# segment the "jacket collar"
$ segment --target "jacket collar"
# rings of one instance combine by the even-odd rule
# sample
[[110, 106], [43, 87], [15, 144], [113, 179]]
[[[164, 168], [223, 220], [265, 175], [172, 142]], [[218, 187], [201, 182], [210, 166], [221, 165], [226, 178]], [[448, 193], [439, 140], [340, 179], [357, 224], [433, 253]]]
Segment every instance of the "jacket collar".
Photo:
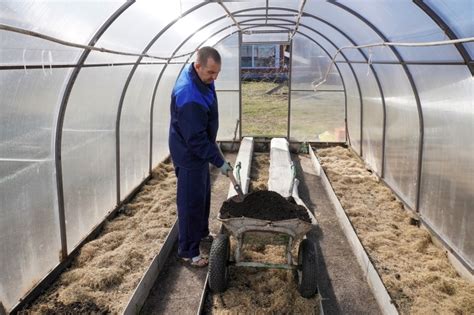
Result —
[[210, 89], [212, 92], [214, 83], [209, 84], [209, 85], [204, 83], [199, 77], [194, 67], [194, 62], [189, 66], [188, 71], [189, 77], [191, 78], [193, 82], [195, 82], [200, 91], [204, 93], [208, 93]]

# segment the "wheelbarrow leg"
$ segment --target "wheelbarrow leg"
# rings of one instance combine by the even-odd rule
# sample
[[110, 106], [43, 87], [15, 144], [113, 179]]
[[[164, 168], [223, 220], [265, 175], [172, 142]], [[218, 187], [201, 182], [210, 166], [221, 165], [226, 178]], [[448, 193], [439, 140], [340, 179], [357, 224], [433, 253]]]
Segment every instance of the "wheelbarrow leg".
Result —
[[235, 254], [235, 261], [236, 263], [240, 262], [241, 258], [241, 251], [243, 244], [244, 237], [244, 233], [239, 233], [241, 234], [238, 234], [236, 238], [237, 238], [238, 243], [236, 247]]
[[293, 247], [293, 237], [291, 236], [289, 236], [288, 245], [287, 243], [286, 250], [287, 264], [290, 265], [294, 264], [293, 263], [292, 255], [291, 251]]

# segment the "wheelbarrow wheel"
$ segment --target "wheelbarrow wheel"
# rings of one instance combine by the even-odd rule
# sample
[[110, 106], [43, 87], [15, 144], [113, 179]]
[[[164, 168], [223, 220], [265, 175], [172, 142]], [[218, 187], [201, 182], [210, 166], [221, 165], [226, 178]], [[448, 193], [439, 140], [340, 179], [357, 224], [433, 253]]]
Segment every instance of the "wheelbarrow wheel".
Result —
[[297, 288], [302, 297], [309, 298], [315, 295], [317, 291], [317, 271], [316, 252], [315, 247], [313, 243], [307, 239], [303, 239], [299, 245], [298, 258], [298, 269], [295, 274], [295, 278], [297, 282]]
[[209, 274], [209, 285], [210, 289], [214, 292], [224, 292], [227, 288], [229, 276], [229, 270], [228, 263], [230, 256], [230, 243], [229, 236], [225, 234], [219, 234], [214, 240], [211, 247], [210, 251], [209, 260], [209, 266], [208, 270]]

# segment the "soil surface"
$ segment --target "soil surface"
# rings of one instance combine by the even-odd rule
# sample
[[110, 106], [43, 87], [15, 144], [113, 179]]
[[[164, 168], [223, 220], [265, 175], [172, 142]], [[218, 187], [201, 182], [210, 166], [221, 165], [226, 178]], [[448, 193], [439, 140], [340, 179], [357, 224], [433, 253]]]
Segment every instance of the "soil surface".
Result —
[[93, 302], [89, 301], [84, 302], [74, 302], [70, 304], [64, 304], [61, 302], [55, 302], [53, 308], [47, 308], [43, 310], [45, 315], [68, 314], [97, 314], [95, 315], [110, 314], [108, 307], [100, 307]]
[[293, 219], [297, 218], [304, 221], [311, 223], [308, 213], [304, 207], [296, 204], [293, 198], [286, 199], [276, 192], [271, 191], [259, 190], [246, 195], [244, 200], [241, 202], [236, 202], [231, 199], [224, 202], [220, 211], [222, 219], [237, 217], [245, 217], [264, 220], [277, 221]]
[[349, 150], [341, 147], [319, 149], [317, 153], [330, 180], [333, 188], [363, 245], [388, 290], [390, 295], [401, 314], [474, 314], [474, 284], [462, 279], [450, 264], [445, 251], [434, 244], [428, 231], [420, 227], [416, 220], [404, 207], [390, 189], [382, 183], [367, 169], [362, 161]]

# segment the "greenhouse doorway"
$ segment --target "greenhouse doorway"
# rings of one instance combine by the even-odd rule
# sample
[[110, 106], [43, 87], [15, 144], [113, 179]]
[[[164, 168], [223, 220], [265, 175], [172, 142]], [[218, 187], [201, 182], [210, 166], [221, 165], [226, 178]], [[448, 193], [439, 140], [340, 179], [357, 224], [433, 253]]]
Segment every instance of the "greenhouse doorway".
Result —
[[266, 43], [242, 43], [241, 48], [240, 72], [241, 80], [241, 120], [242, 136], [263, 137], [288, 137], [289, 109], [290, 55], [290, 45], [286, 44], [264, 42]]

